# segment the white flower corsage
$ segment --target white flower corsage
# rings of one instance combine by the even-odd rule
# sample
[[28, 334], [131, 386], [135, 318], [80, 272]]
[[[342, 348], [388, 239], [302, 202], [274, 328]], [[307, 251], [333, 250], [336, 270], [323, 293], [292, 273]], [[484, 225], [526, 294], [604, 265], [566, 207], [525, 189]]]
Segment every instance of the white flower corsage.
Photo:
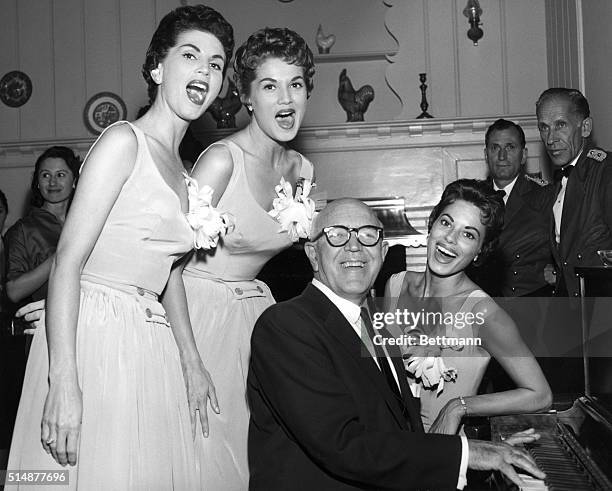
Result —
[[447, 368], [441, 356], [416, 356], [414, 355], [409, 357], [405, 364], [407, 370], [413, 374], [416, 379], [420, 379], [424, 387], [429, 388], [434, 388], [437, 384], [437, 394], [441, 393], [444, 387], [444, 383], [456, 380], [457, 376], [457, 370], [451, 367]]
[[188, 191], [189, 210], [186, 216], [188, 222], [194, 232], [194, 248], [199, 249], [211, 249], [216, 247], [220, 236], [223, 236], [234, 228], [234, 217], [228, 213], [222, 213], [212, 205], [212, 199], [214, 191], [210, 186], [206, 185], [200, 189], [196, 180], [186, 175], [185, 175]]
[[281, 177], [280, 184], [275, 187], [275, 191], [278, 197], [273, 200], [273, 209], [268, 212], [281, 226], [281, 231], [287, 231], [290, 239], [295, 243], [301, 238], [309, 238], [311, 230], [312, 221], [315, 214], [315, 202], [309, 196], [311, 190], [314, 185], [310, 179], [300, 178], [297, 183], [295, 197], [294, 197], [291, 183]]

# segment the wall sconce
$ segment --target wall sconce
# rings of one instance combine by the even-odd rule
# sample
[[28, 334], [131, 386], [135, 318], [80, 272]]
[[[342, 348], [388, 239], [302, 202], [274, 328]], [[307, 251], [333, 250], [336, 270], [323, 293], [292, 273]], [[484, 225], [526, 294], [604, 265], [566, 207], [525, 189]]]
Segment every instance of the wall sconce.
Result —
[[466, 32], [469, 39], [473, 41], [474, 45], [477, 46], [478, 44], [478, 40], [482, 38], [484, 34], [482, 29], [479, 26], [481, 25], [480, 21], [480, 17], [482, 14], [482, 10], [479, 4], [479, 0], [468, 0], [466, 7], [463, 11], [463, 15], [468, 18], [468, 21], [470, 25], [470, 29]]

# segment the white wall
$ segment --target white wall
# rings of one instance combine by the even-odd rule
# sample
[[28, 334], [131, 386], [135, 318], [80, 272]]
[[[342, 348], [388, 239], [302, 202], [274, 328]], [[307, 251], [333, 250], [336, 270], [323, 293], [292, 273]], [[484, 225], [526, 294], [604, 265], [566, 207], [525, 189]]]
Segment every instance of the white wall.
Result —
[[612, 21], [612, 3], [608, 0], [582, 0], [583, 18], [584, 60], [585, 78], [585, 95], [588, 99], [594, 123], [593, 137], [597, 144], [607, 150], [612, 150], [612, 99], [610, 95], [612, 76], [611, 50], [612, 44], [612, 31], [609, 26]]
[[[420, 112], [419, 72], [427, 72], [429, 110], [437, 119], [472, 118], [532, 115], [534, 99], [547, 85], [546, 25], [545, 0], [481, 0], [484, 37], [475, 47], [467, 37], [468, 21], [462, 14], [466, 0], [295, 0], [285, 3], [275, 0], [203, 0], [208, 4], [219, 9], [234, 26], [237, 42], [242, 43], [250, 32], [263, 26], [287, 26], [301, 33], [316, 54], [315, 33], [320, 22], [326, 34], [333, 33], [338, 37], [330, 58], [318, 58], [315, 86], [304, 127], [316, 132], [321, 125], [342, 124], [346, 115], [337, 101], [338, 74], [345, 67], [356, 88], [367, 83], [375, 86], [376, 96], [365, 116], [367, 123], [413, 120]], [[93, 137], [83, 124], [83, 110], [89, 98], [100, 91], [114, 92], [125, 101], [130, 120], [147, 101], [146, 87], [140, 73], [145, 51], [156, 24], [168, 11], [182, 3], [175, 0], [1, 0], [0, 35], [0, 75], [16, 69], [26, 72], [34, 82], [32, 98], [22, 108], [10, 108], [0, 103], [0, 188], [7, 193], [11, 210], [8, 225], [21, 215], [24, 189], [36, 156], [51, 144], [74, 144], [83, 155]], [[199, 135], [215, 125], [208, 114], [194, 127]], [[243, 109], [239, 115], [239, 126], [245, 124], [247, 116]], [[373, 161], [372, 167], [383, 163]]]
[[[356, 58], [327, 62], [322, 58], [317, 65], [316, 83], [305, 125], [345, 122], [345, 115], [337, 100], [338, 74], [345, 67], [356, 88], [367, 83], [375, 86], [376, 96], [366, 115], [366, 121], [411, 119], [420, 113], [419, 72], [428, 72], [430, 111], [436, 117], [474, 116], [531, 113], [534, 95], [547, 84], [544, 0], [482, 0], [484, 37], [476, 47], [466, 38], [467, 20], [462, 14], [465, 0], [294, 0], [288, 3], [272, 0], [207, 0], [208, 4], [221, 10], [235, 28], [237, 42], [242, 43], [250, 32], [266, 25], [291, 27], [302, 34], [316, 53], [315, 33], [319, 23], [338, 38], [331, 54], [345, 53]], [[173, 0], [2, 0], [0, 24], [0, 71], [22, 70], [31, 77], [34, 89], [30, 101], [20, 108], [10, 108], [0, 103], [0, 142], [87, 137], [89, 133], [83, 123], [83, 109], [89, 98], [100, 91], [115, 92], [126, 102], [129, 118], [134, 118], [138, 109], [147, 102], [145, 85], [140, 73], [145, 51], [157, 21], [180, 2]], [[389, 62], [383, 55], [374, 60], [358, 57], [365, 52], [394, 53]], [[205, 115], [204, 126], [211, 126], [210, 116]], [[243, 109], [241, 122], [247, 117]]]

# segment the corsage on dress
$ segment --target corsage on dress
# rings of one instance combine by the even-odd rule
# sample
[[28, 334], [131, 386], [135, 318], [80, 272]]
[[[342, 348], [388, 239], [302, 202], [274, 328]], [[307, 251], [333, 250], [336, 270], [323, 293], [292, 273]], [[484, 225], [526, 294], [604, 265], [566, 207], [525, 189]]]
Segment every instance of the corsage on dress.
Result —
[[184, 174], [187, 185], [189, 210], [185, 217], [194, 232], [194, 240], [193, 244], [195, 249], [211, 249], [216, 247], [220, 237], [225, 235], [233, 229], [234, 225], [234, 217], [228, 213], [222, 213], [212, 205], [212, 199], [214, 192], [212, 187], [205, 185], [200, 189], [197, 181], [186, 174]]
[[275, 191], [278, 197], [273, 200], [273, 209], [268, 212], [281, 226], [280, 231], [287, 231], [292, 242], [296, 242], [301, 238], [308, 239], [310, 236], [312, 224], [315, 214], [315, 202], [308, 196], [315, 185], [310, 179], [302, 178], [298, 179], [296, 186], [296, 192], [294, 197], [291, 183], [281, 177], [280, 184], [275, 187]]
[[404, 355], [404, 363], [407, 371], [411, 373], [418, 385], [412, 389], [417, 397], [420, 392], [420, 385], [427, 389], [436, 389], [436, 394], [440, 394], [443, 391], [445, 382], [454, 382], [457, 377], [457, 370], [452, 367], [447, 367], [442, 356], [442, 350], [440, 346], [419, 344], [422, 338], [418, 330], [408, 331], [407, 334], [417, 340], [417, 345], [409, 348], [408, 353]]

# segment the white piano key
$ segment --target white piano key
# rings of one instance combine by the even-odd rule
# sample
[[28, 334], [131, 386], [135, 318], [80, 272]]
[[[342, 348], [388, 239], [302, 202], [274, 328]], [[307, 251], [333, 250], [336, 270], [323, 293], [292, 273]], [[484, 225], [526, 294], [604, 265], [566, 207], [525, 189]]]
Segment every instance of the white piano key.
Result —
[[519, 473], [519, 477], [523, 480], [524, 486], [520, 487], [520, 490], [525, 491], [548, 491], [548, 487], [543, 480], [538, 479], [532, 476], [527, 474], [523, 474]]

